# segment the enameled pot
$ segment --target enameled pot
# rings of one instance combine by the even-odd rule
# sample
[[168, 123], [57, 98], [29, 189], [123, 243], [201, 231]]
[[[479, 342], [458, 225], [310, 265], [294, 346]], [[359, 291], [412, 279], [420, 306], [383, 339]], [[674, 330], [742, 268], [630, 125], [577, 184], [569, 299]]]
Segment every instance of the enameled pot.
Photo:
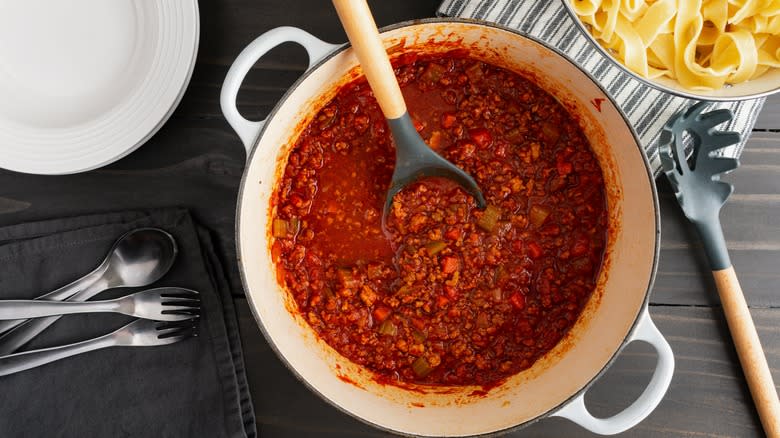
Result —
[[[221, 103], [224, 114], [250, 152], [241, 188], [237, 218], [238, 254], [245, 290], [255, 317], [269, 344], [291, 371], [313, 391], [339, 409], [375, 427], [402, 434], [426, 436], [462, 436], [490, 434], [523, 426], [547, 416], [565, 417], [600, 435], [618, 433], [635, 425], [652, 412], [664, 395], [672, 378], [674, 363], [671, 349], [648, 315], [647, 304], [658, 256], [660, 230], [657, 199], [652, 173], [637, 136], [613, 100], [586, 72], [551, 47], [506, 28], [465, 20], [432, 19], [399, 24], [382, 30], [381, 35], [392, 56], [407, 52], [438, 53], [457, 49], [469, 51], [471, 57], [524, 74], [548, 91], [578, 118], [601, 165], [606, 183], [610, 226], [606, 257], [595, 293], [569, 334], [550, 352], [531, 367], [484, 394], [479, 387], [435, 387], [405, 388], [377, 383], [369, 371], [347, 360], [321, 340], [298, 313], [295, 301], [278, 281], [270, 250], [270, 223], [274, 212], [270, 199], [289, 152], [301, 131], [321, 107], [333, 97], [340, 86], [361, 74], [357, 60], [349, 46], [328, 44], [299, 29], [287, 27], [274, 29], [257, 38], [240, 54], [228, 73], [222, 90]], [[290, 40], [303, 46], [309, 54], [310, 69], [295, 83], [264, 122], [246, 121], [236, 110], [236, 95], [246, 73], [268, 50]], [[632, 405], [611, 418], [594, 418], [585, 407], [584, 393], [629, 342], [642, 341], [652, 344], [659, 356], [650, 384]]]

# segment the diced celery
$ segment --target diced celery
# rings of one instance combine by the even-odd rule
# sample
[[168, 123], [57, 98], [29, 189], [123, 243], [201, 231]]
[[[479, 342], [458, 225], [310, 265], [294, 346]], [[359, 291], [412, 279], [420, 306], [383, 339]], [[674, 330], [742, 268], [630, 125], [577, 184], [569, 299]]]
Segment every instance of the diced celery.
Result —
[[279, 238], [293, 236], [300, 230], [300, 219], [296, 217], [293, 217], [289, 220], [290, 221], [278, 218], [274, 218], [272, 224], [272, 233], [274, 237]]
[[397, 326], [389, 319], [387, 319], [381, 323], [378, 330], [381, 335], [385, 335], [394, 336], [397, 334]]
[[428, 375], [433, 369], [428, 362], [424, 357], [419, 357], [411, 365], [413, 370], [418, 377], [422, 378]]
[[299, 218], [297, 217], [292, 217], [289, 222], [288, 232], [293, 235], [297, 234], [300, 230], [301, 223]]
[[395, 295], [401, 297], [409, 293], [412, 289], [408, 285], [404, 285], [399, 288], [398, 288]]
[[287, 237], [289, 225], [288, 221], [283, 219], [275, 218], [272, 224], [272, 232], [274, 237], [279, 238], [283, 237]]
[[495, 228], [501, 215], [501, 210], [497, 207], [489, 204], [476, 224], [487, 232], [492, 232]]
[[529, 220], [532, 225], [536, 227], [540, 227], [545, 221], [551, 212], [550, 208], [542, 205], [532, 205], [529, 212]]
[[348, 288], [356, 288], [359, 282], [355, 279], [351, 269], [347, 268], [339, 268], [337, 272], [339, 278], [341, 282], [343, 287]]
[[436, 240], [438, 241], [432, 241], [426, 244], [425, 246], [426, 250], [430, 256], [433, 256], [440, 252], [448, 246], [445, 242]]

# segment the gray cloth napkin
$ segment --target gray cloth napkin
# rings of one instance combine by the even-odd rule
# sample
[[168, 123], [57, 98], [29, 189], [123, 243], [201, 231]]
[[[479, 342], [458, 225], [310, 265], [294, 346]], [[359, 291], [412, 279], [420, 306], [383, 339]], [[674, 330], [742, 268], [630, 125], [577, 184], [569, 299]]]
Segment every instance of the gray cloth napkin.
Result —
[[[207, 230], [195, 223], [186, 209], [165, 209], [143, 212], [112, 213], [21, 224], [0, 228], [0, 299], [29, 299], [68, 283], [91, 271], [102, 261], [115, 240], [125, 232], [138, 227], [158, 227], [172, 234], [177, 240], [179, 254], [170, 272], [154, 286], [182, 286], [200, 291], [203, 307], [198, 336], [169, 346], [133, 348], [109, 348], [69, 358], [10, 376], [0, 377], [0, 437], [251, 437], [256, 436], [254, 415], [245, 374], [235, 311], [228, 284]], [[121, 315], [89, 314], [63, 317], [26, 347], [41, 348], [75, 342], [105, 334], [133, 320]], [[97, 299], [117, 297], [131, 291], [126, 289], [103, 292]]]
[[[676, 97], [648, 86], [628, 75], [601, 54], [580, 31], [567, 12], [561, 1], [525, 0], [446, 0], [439, 6], [438, 15], [443, 16], [469, 18], [497, 23], [538, 38], [556, 47], [593, 75], [618, 103], [636, 130], [656, 174], [660, 171], [657, 144], [662, 127], [671, 116], [695, 102], [689, 99]], [[738, 158], [766, 99], [760, 98], [746, 101], [713, 103], [708, 110], [718, 108], [730, 108], [734, 114], [734, 119], [718, 128], [742, 133], [741, 143], [730, 148], [725, 155]]]

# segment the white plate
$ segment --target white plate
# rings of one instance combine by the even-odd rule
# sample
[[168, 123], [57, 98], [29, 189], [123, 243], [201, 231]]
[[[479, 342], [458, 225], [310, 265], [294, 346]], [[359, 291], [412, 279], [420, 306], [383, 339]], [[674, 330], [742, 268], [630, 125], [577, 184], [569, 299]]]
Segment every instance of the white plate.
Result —
[[85, 171], [106, 165], [132, 152], [152, 136], [168, 118], [180, 100], [192, 74], [199, 40], [199, 20], [197, 0], [0, 0], [0, 167], [21, 172], [41, 174], [65, 174]]

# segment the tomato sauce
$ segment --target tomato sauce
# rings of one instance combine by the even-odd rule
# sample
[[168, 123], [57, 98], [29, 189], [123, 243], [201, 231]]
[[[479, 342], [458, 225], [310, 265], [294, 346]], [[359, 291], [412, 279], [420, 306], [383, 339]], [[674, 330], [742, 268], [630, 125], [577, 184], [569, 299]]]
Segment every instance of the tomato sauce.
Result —
[[403, 56], [394, 67], [416, 128], [432, 148], [476, 178], [490, 206], [484, 210], [477, 209], [472, 198], [451, 181], [433, 178], [413, 183], [395, 197], [385, 231], [381, 225], [381, 211], [394, 166], [394, 145], [386, 122], [364, 78], [345, 85], [303, 131], [291, 151], [283, 175], [275, 191], [276, 210], [272, 226], [274, 260], [303, 317], [325, 341], [344, 356], [373, 371], [381, 382], [491, 386], [526, 368], [555, 346], [574, 324], [595, 287], [607, 239], [607, 208], [602, 172], [577, 121], [552, 96], [518, 74], [455, 54], [427, 57]]

